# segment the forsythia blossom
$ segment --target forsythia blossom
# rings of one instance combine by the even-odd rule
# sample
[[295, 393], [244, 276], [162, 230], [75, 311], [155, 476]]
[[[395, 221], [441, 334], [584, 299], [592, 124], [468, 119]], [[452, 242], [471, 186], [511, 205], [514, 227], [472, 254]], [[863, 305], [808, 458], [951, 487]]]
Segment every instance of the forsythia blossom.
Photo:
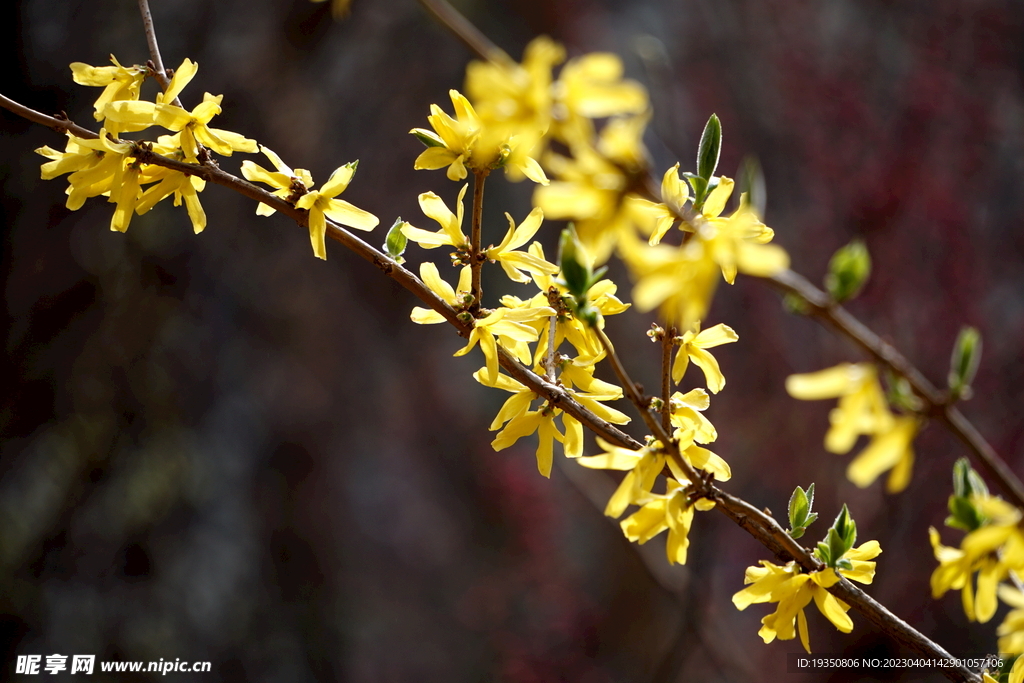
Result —
[[869, 585], [874, 578], [875, 562], [871, 561], [882, 552], [878, 541], [869, 541], [843, 555], [852, 565], [852, 569], [836, 570], [830, 567], [820, 571], [805, 572], [793, 561], [781, 566], [762, 560], [759, 567], [750, 567], [746, 570], [744, 582], [749, 586], [733, 595], [733, 603], [740, 611], [755, 603], [779, 603], [776, 611], [764, 617], [759, 634], [766, 644], [777, 638], [783, 640], [793, 639], [798, 633], [803, 647], [810, 654], [808, 627], [804, 609], [813, 599], [819, 610], [842, 632], [849, 633], [854, 625], [847, 613], [849, 606], [825, 590], [839, 581], [839, 575]]
[[835, 453], [845, 453], [851, 450], [859, 435], [871, 435], [872, 441], [848, 466], [847, 477], [859, 487], [868, 487], [883, 472], [890, 471], [886, 489], [891, 493], [897, 493], [906, 488], [910, 481], [914, 457], [912, 443], [923, 423], [914, 416], [896, 416], [891, 413], [874, 366], [868, 363], [843, 364], [813, 373], [791, 375], [786, 382], [786, 389], [792, 397], [803, 400], [839, 398], [838, 406], [830, 414], [831, 426], [825, 438], [825, 449]]

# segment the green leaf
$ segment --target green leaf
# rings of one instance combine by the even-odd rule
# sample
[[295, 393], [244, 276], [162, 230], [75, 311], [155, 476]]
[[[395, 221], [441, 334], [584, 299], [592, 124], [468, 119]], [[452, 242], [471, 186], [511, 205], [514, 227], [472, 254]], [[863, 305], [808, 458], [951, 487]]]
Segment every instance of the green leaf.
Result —
[[722, 131], [720, 121], [716, 115], [712, 114], [707, 123], [700, 139], [697, 160], [697, 174], [706, 181], [710, 181], [718, 165], [722, 141]]
[[834, 300], [841, 303], [850, 299], [858, 294], [866, 282], [871, 272], [871, 262], [870, 255], [862, 240], [854, 240], [835, 252], [829, 264], [829, 271], [825, 278], [825, 285]]
[[406, 235], [402, 232], [402, 228], [408, 224], [399, 217], [388, 231], [384, 245], [386, 252], [400, 264], [404, 262], [403, 254], [407, 246], [408, 241]]
[[980, 362], [982, 343], [980, 334], [976, 328], [970, 327], [963, 327], [958, 335], [951, 358], [948, 383], [953, 398], [970, 398], [970, 385], [974, 378]]
[[791, 496], [788, 508], [790, 527], [794, 529], [803, 525], [803, 522], [807, 515], [809, 510], [809, 505], [808, 498], [805, 491], [799, 486], [797, 486]]

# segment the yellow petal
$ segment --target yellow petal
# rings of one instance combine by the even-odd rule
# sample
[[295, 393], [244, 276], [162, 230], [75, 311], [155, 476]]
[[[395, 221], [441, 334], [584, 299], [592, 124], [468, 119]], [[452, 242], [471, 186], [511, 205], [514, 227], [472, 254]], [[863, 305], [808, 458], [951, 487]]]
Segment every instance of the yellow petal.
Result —
[[358, 208], [346, 201], [335, 199], [329, 199], [324, 210], [326, 215], [339, 224], [352, 228], [368, 231], [376, 227], [380, 220], [371, 213]]

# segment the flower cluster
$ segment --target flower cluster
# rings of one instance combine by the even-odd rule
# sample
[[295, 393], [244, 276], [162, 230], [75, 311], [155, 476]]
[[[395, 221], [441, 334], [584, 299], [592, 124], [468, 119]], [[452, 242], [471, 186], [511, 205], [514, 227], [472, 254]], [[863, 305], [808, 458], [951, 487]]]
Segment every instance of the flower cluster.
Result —
[[969, 621], [988, 622], [994, 615], [998, 605], [997, 597], [1016, 609], [1008, 614], [998, 631], [1000, 652], [1024, 655], [1024, 621], [1021, 617], [1024, 598], [1019, 588], [1019, 577], [1024, 571], [1024, 532], [1021, 528], [1022, 511], [990, 493], [981, 479], [963, 459], [956, 463], [953, 472], [954, 493], [949, 500], [950, 515], [946, 521], [947, 525], [967, 532], [958, 548], [942, 545], [938, 530], [929, 528], [929, 536], [938, 565], [931, 576], [932, 595], [936, 600], [952, 589], [960, 589], [963, 609]]
[[[230, 157], [233, 152], [257, 152], [257, 142], [234, 132], [208, 125], [222, 110], [223, 95], [204, 94], [202, 102], [189, 111], [181, 106], [177, 98], [198, 73], [198, 65], [186, 58], [152, 102], [139, 98], [144, 79], [152, 75], [147, 67], [124, 67], [112, 57], [113, 66], [97, 67], [75, 62], [70, 66], [76, 84], [105, 88], [94, 104], [95, 119], [104, 124], [95, 140], [70, 135], [64, 152], [45, 147], [36, 151], [52, 161], [42, 164], [41, 173], [43, 180], [70, 173], [67, 207], [77, 211], [88, 197], [103, 196], [116, 205], [110, 229], [125, 232], [135, 214], [143, 215], [168, 196], [177, 207], [184, 202], [195, 233], [205, 230], [207, 219], [197, 194], [205, 188], [205, 180], [193, 174], [138, 160], [140, 151], [152, 152], [167, 159], [198, 165], [208, 163], [210, 152]], [[242, 173], [250, 180], [264, 182], [275, 188], [274, 194], [309, 212], [309, 230], [315, 256], [325, 259], [326, 215], [346, 226], [367, 230], [377, 226], [376, 217], [334, 197], [346, 188], [355, 170], [355, 163], [339, 167], [320, 191], [312, 191], [312, 178], [307, 171], [293, 171], [266, 147], [262, 149], [278, 170], [274, 174], [248, 161], [243, 163]], [[172, 133], [147, 143], [122, 138], [123, 134], [145, 131], [155, 125]], [[264, 216], [274, 211], [262, 203], [256, 211]]]
[[813, 599], [820, 612], [842, 632], [849, 633], [854, 625], [847, 613], [849, 606], [825, 590], [837, 583], [841, 576], [866, 584], [871, 584], [875, 571], [875, 562], [871, 561], [882, 552], [877, 541], [870, 541], [846, 552], [843, 557], [851, 567], [847, 569], [828, 567], [820, 571], [804, 572], [794, 560], [781, 567], [763, 560], [760, 567], [750, 567], [746, 570], [744, 582], [749, 586], [733, 595], [733, 603], [740, 611], [755, 603], [778, 603], [776, 611], [764, 617], [759, 634], [766, 644], [777, 638], [784, 640], [793, 639], [798, 633], [803, 647], [810, 654], [808, 627], [804, 609]]

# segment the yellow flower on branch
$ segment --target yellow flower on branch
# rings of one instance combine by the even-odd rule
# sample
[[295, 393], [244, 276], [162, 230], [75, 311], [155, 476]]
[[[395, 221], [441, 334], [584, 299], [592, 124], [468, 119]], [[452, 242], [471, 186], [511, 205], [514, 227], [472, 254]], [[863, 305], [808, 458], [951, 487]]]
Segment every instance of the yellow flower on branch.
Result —
[[886, 428], [881, 428], [873, 436], [867, 447], [851, 461], [847, 469], [847, 478], [861, 489], [870, 486], [883, 472], [890, 471], [885, 488], [890, 493], [898, 493], [904, 490], [910, 482], [914, 459], [912, 444], [924, 423], [916, 416], [895, 416]]
[[701, 332], [699, 321], [693, 330], [689, 330], [673, 341], [679, 346], [672, 367], [672, 378], [675, 383], [680, 383], [691, 360], [703, 371], [709, 390], [715, 393], [721, 391], [725, 384], [725, 378], [720, 369], [718, 362], [706, 349], [738, 341], [738, 336], [732, 328], [721, 323]]
[[[939, 566], [932, 572], [931, 585], [933, 598], [938, 599], [951, 589], [961, 589], [962, 605], [968, 620], [984, 623], [991, 619], [997, 608], [997, 586], [1011, 571], [1018, 572], [1024, 570], [1024, 532], [1020, 529], [1021, 511], [997, 497], [982, 495], [974, 498], [974, 502], [985, 514], [986, 524], [964, 536], [959, 549], [941, 544], [938, 532], [933, 528], [929, 528], [929, 537]], [[977, 571], [977, 588], [975, 592], [973, 574]]]
[[[469, 184], [463, 186], [458, 195], [455, 214], [449, 210], [442, 199], [432, 192], [419, 194], [419, 204], [424, 214], [441, 225], [441, 230], [432, 233], [407, 224], [402, 228], [402, 233], [409, 239], [418, 243], [423, 249], [431, 249], [446, 245], [454, 247], [460, 256], [452, 258], [460, 262], [462, 258], [468, 259], [469, 239], [462, 230], [464, 214], [464, 197]], [[469, 265], [468, 260], [464, 265]]]
[[[549, 477], [552, 465], [553, 440], [563, 443], [565, 457], [578, 458], [583, 454], [582, 425], [574, 418], [547, 402], [536, 410], [531, 410], [532, 401], [543, 398], [516, 380], [500, 373], [495, 383], [487, 382], [486, 367], [474, 372], [474, 378], [483, 384], [505, 390], [513, 394], [503, 405], [489, 427], [491, 431], [501, 430], [492, 443], [494, 450], [499, 451], [511, 446], [519, 439], [537, 432], [540, 440], [537, 452], [538, 469], [543, 476]], [[621, 390], [601, 394], [568, 390], [572, 397], [603, 419], [616, 424], [626, 424], [630, 419], [618, 411], [603, 405], [599, 402], [621, 398]], [[564, 436], [558, 429], [553, 419], [561, 415], [565, 432]], [[591, 388], [599, 388], [596, 380]]]
[[759, 567], [747, 567], [744, 582], [749, 586], [733, 595], [733, 604], [741, 611], [756, 603], [779, 603], [776, 611], [764, 617], [759, 634], [766, 644], [777, 638], [787, 640], [795, 638], [798, 632], [803, 647], [810, 654], [808, 627], [804, 609], [813, 599], [820, 612], [842, 632], [849, 633], [854, 624], [847, 613], [849, 606], [825, 590], [839, 582], [839, 575], [869, 585], [874, 577], [875, 562], [871, 561], [882, 552], [878, 541], [870, 541], [845, 553], [843, 557], [851, 562], [853, 568], [836, 570], [829, 568], [819, 571], [806, 573], [793, 561], [781, 566], [762, 560]]
[[559, 272], [559, 267], [533, 254], [516, 250], [532, 239], [542, 224], [544, 215], [540, 208], [534, 208], [524, 221], [517, 227], [509, 213], [505, 214], [509, 224], [509, 229], [501, 243], [484, 250], [487, 259], [500, 263], [507, 276], [516, 283], [529, 283], [532, 279], [522, 271], [526, 271], [536, 276], [543, 275], [553, 275]]
[[70, 67], [72, 71], [73, 80], [80, 85], [103, 87], [104, 90], [94, 104], [94, 119], [101, 122], [104, 118], [103, 110], [109, 102], [121, 100], [138, 100], [142, 83], [145, 79], [147, 70], [141, 66], [124, 67], [111, 55], [114, 66], [95, 67], [79, 62], [72, 63]]
[[786, 391], [794, 398], [802, 400], [818, 400], [839, 397], [838, 407], [829, 413], [831, 426], [825, 438], [825, 447], [829, 452], [841, 454], [849, 452], [860, 435], [886, 431], [891, 427], [893, 418], [889, 408], [874, 365], [869, 363], [843, 363], [834, 367], [811, 373], [790, 375], [786, 381]]
[[[509, 348], [514, 346], [513, 342], [522, 342], [531, 343], [537, 341], [538, 331], [528, 323], [554, 314], [554, 310], [548, 307], [536, 308], [499, 308], [492, 311], [487, 315], [474, 321], [474, 327], [465, 346], [454, 354], [458, 357], [467, 354], [479, 343], [486, 360], [485, 372], [481, 376], [481, 383], [493, 387], [498, 380], [498, 338], [503, 339], [502, 346]], [[530, 362], [528, 356], [525, 362]]]
[[336, 169], [327, 182], [317, 191], [311, 191], [299, 198], [296, 204], [296, 208], [309, 210], [309, 224], [310, 238], [314, 253], [317, 258], [326, 260], [325, 236], [326, 232], [326, 216], [344, 226], [366, 231], [372, 230], [379, 222], [377, 217], [345, 201], [334, 198], [346, 189], [356, 171], [357, 161], [343, 165]]
[[488, 129], [477, 114], [473, 106], [465, 96], [453, 89], [449, 93], [455, 112], [454, 118], [443, 111], [438, 105], [431, 104], [431, 114], [427, 118], [433, 130], [415, 128], [409, 131], [428, 147], [414, 161], [414, 168], [418, 170], [432, 170], [447, 168], [446, 175], [450, 180], [457, 181], [467, 178], [467, 168], [477, 173], [486, 173], [500, 165], [507, 164], [513, 166], [521, 173], [535, 182], [546, 184], [547, 179], [539, 164], [527, 154], [529, 144], [524, 145], [526, 139], [518, 140], [502, 131]]
[[197, 194], [204, 189], [206, 184], [203, 179], [168, 169], [160, 168], [161, 173], [150, 172], [151, 167], [147, 167], [145, 182], [158, 182], [143, 192], [135, 208], [136, 213], [143, 215], [164, 198], [173, 195], [173, 206], [179, 206], [184, 203], [195, 233], [199, 234], [206, 228], [207, 218]]
[[[277, 154], [265, 146], [261, 145], [260, 149], [274, 165], [276, 172], [271, 172], [249, 160], [243, 161], [241, 167], [242, 175], [251, 182], [261, 182], [275, 188], [272, 194], [285, 199], [301, 196], [313, 187], [313, 179], [310, 172], [304, 169], [292, 169], [283, 162]], [[257, 215], [268, 216], [277, 211], [261, 201], [256, 208]]]
[[[441, 278], [436, 265], [430, 262], [423, 262], [420, 267], [420, 278], [427, 287], [439, 297], [455, 309], [461, 309], [466, 303], [465, 296], [470, 293], [471, 285], [471, 269], [468, 265], [461, 268], [458, 283], [455, 289]], [[447, 321], [441, 314], [433, 310], [420, 307], [414, 307], [411, 313], [411, 320], [418, 324], [434, 324]]]

